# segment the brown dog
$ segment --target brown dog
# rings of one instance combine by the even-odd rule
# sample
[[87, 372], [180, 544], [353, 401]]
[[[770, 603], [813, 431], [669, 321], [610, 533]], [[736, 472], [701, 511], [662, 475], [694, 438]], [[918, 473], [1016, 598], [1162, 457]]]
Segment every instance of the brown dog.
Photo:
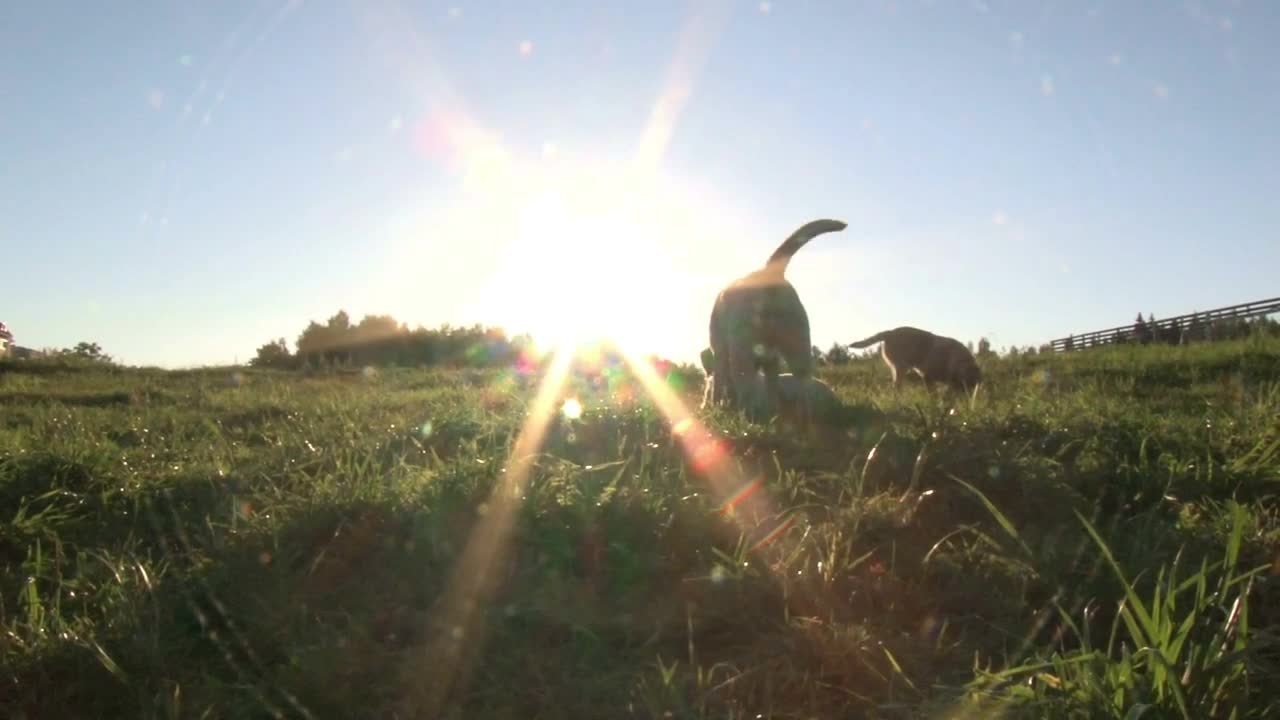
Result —
[[861, 341], [849, 344], [850, 348], [863, 349], [882, 342], [881, 354], [892, 375], [895, 389], [899, 388], [906, 372], [913, 371], [922, 377], [930, 390], [937, 381], [944, 383], [954, 390], [964, 392], [975, 391], [981, 380], [981, 371], [972, 353], [956, 339], [938, 335], [915, 327], [903, 326], [878, 333]]
[[[795, 289], [785, 278], [785, 271], [792, 255], [817, 235], [844, 230], [848, 223], [827, 218], [808, 222], [795, 231], [773, 253], [764, 267], [735, 280], [717, 295], [710, 319], [710, 344], [715, 360], [715, 379], [712, 400], [717, 403], [727, 399], [737, 406], [745, 400], [750, 376], [759, 368], [764, 370], [766, 385], [770, 395], [776, 395], [780, 361], [784, 360], [792, 374], [800, 378], [810, 377], [813, 372], [809, 323], [806, 310]], [[741, 380], [743, 390], [737, 387]]]

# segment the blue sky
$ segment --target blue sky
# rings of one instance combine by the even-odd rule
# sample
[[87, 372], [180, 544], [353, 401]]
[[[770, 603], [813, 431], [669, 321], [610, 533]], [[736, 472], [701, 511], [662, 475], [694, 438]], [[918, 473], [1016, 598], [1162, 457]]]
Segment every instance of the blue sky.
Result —
[[91, 8], [83, 3], [10, 3], [0, 10], [0, 134], [6, 141], [0, 184], [0, 240], [6, 276], [0, 315], [24, 346], [44, 347], [95, 339], [124, 362], [172, 367], [245, 361], [260, 344], [345, 308], [352, 316], [386, 312], [414, 325], [487, 323], [550, 334], [578, 324], [627, 334], [669, 357], [692, 360], [705, 344], [708, 312], [718, 286], [758, 266], [793, 228], [817, 216], [846, 219], [848, 230], [816, 239], [787, 271], [807, 304], [816, 345], [853, 340], [907, 323], [964, 339], [1022, 345], [1125, 322], [1140, 310], [1162, 316], [1279, 295], [1280, 81], [1280, 9], [1263, 2], [1144, 3], [777, 2], [253, 2], [184, 0]]

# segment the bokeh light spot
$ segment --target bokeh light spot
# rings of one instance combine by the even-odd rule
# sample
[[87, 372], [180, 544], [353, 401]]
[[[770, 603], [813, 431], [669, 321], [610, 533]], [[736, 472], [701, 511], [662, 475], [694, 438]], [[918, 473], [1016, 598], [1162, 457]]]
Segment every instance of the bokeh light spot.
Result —
[[562, 413], [567, 419], [575, 420], [580, 418], [583, 412], [583, 408], [580, 402], [577, 398], [570, 398], [562, 404]]
[[706, 472], [717, 466], [728, 454], [728, 449], [723, 441], [714, 438], [710, 438], [697, 446], [693, 451], [693, 461], [695, 470], [699, 472]]

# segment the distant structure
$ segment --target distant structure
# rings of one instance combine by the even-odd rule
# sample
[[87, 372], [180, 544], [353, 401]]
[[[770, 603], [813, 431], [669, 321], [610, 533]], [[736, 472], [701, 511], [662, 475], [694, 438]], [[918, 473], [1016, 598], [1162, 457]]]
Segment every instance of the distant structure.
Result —
[[1232, 336], [1232, 324], [1255, 318], [1262, 318], [1280, 312], [1280, 296], [1269, 299], [1219, 308], [1204, 312], [1197, 312], [1157, 321], [1150, 314], [1145, 321], [1139, 313], [1134, 323], [1052, 340], [1050, 344], [1055, 352], [1068, 352], [1098, 346], [1132, 343], [1145, 344], [1156, 342], [1174, 344], [1227, 338]]
[[25, 347], [20, 346], [15, 343], [12, 331], [2, 322], [0, 322], [0, 358], [27, 359], [40, 358], [46, 356], [45, 352]]

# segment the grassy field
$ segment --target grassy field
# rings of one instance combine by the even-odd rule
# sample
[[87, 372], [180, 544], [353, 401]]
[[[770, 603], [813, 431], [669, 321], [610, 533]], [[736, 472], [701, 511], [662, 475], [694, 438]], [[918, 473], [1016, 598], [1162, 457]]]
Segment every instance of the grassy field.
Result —
[[[862, 361], [822, 372], [853, 410], [839, 439], [819, 438], [720, 414], [703, 417], [721, 457], [689, 445], [690, 425], [672, 426], [633, 381], [579, 378], [563, 393], [584, 405], [579, 418], [556, 412], [535, 455], [510, 457], [537, 383], [508, 373], [395, 369], [325, 376], [232, 370], [169, 372], [37, 363], [0, 364], [0, 716], [16, 718], [464, 717], [497, 718], [1239, 718], [1280, 717], [1280, 509], [1280, 342], [1256, 339], [1215, 345], [1125, 348], [983, 361], [989, 382], [974, 404], [952, 407], [914, 387], [895, 397], [882, 364]], [[503, 479], [509, 462], [529, 475], [511, 494]], [[699, 387], [675, 383], [688, 406], [696, 405]]]

